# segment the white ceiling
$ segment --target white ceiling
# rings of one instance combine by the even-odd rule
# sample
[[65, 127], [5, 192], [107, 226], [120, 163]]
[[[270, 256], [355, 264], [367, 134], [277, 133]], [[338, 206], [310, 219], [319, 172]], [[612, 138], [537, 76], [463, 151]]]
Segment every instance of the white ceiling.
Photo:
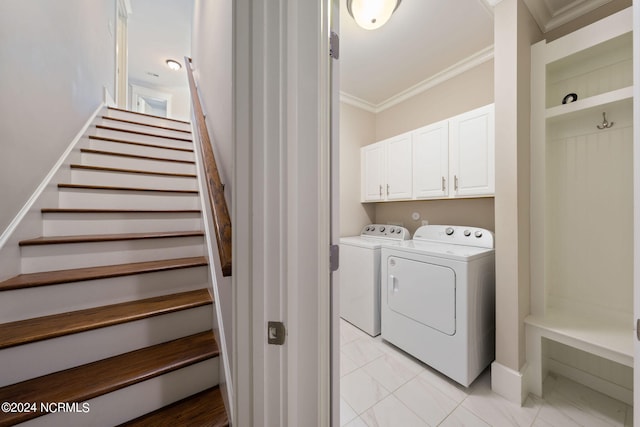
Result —
[[403, 0], [389, 21], [381, 28], [370, 31], [360, 28], [348, 13], [345, 0], [340, 0], [340, 78], [341, 92], [375, 108], [391, 98], [436, 75], [446, 69], [493, 45], [493, 16], [491, 10], [483, 0]]
[[174, 87], [187, 85], [187, 79], [184, 67], [178, 71], [172, 71], [166, 66], [165, 59], [174, 59], [183, 64], [185, 56], [190, 56], [191, 48], [191, 33], [193, 10], [193, 0], [131, 0], [132, 13], [129, 18], [128, 37], [129, 78], [132, 82], [155, 86]]

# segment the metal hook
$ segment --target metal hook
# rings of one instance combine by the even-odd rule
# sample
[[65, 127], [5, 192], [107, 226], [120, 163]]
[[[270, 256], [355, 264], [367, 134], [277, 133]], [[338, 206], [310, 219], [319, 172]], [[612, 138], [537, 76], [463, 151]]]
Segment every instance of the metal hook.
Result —
[[602, 113], [603, 117], [603, 122], [601, 125], [597, 125], [597, 128], [601, 130], [604, 129], [611, 128], [614, 124], [614, 122], [608, 122], [606, 118], [606, 113], [604, 112]]

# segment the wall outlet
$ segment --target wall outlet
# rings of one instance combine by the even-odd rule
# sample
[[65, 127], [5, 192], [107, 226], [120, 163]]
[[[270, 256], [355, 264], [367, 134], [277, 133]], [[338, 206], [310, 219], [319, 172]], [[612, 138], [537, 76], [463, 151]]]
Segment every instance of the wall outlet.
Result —
[[422, 226], [424, 226], [429, 225], [429, 224], [428, 220], [422, 220]]

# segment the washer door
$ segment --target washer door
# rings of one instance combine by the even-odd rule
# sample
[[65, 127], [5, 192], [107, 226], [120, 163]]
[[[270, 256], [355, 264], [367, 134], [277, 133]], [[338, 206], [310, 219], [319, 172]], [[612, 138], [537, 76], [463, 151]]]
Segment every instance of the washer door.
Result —
[[387, 258], [387, 270], [386, 287], [388, 307], [395, 312], [448, 335], [454, 335], [456, 331], [455, 314], [456, 279], [454, 270], [448, 267], [392, 256]]

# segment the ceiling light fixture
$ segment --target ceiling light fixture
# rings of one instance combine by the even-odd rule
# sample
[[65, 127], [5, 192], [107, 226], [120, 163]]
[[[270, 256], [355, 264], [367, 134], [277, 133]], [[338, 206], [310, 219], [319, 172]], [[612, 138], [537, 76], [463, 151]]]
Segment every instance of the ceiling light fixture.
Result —
[[379, 28], [385, 24], [390, 18], [399, 5], [402, 0], [347, 0], [347, 9], [349, 13], [354, 19], [357, 24], [364, 29], [371, 30]]
[[182, 66], [178, 61], [170, 59], [167, 59], [165, 62], [170, 69], [176, 71], [181, 69], [182, 67]]

